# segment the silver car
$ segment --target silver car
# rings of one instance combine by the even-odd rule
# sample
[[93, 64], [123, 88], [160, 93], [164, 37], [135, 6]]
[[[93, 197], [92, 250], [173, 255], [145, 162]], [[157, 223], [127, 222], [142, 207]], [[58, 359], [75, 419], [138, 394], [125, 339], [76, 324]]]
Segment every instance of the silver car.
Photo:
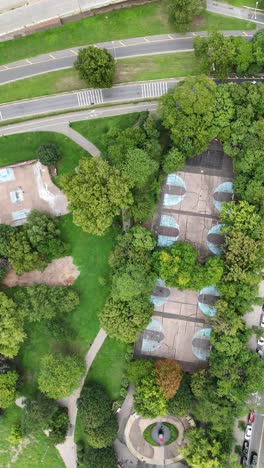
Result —
[[253, 425], [249, 424], [246, 427], [245, 436], [245, 440], [250, 440], [252, 432], [253, 427], [251, 426]]

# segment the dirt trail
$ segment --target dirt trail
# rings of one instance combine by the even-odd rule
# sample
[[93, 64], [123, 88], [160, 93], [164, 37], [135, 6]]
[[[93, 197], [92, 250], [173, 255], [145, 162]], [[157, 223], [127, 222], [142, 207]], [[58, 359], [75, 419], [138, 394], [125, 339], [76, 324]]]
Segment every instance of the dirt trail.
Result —
[[9, 270], [3, 281], [4, 285], [9, 287], [20, 286], [29, 286], [33, 284], [42, 284], [44, 283], [50, 286], [65, 286], [73, 284], [75, 280], [79, 275], [80, 273], [77, 267], [73, 263], [73, 259], [70, 255], [53, 261], [48, 265], [46, 269], [42, 272], [35, 270], [31, 272], [23, 274], [19, 276], [13, 269]]

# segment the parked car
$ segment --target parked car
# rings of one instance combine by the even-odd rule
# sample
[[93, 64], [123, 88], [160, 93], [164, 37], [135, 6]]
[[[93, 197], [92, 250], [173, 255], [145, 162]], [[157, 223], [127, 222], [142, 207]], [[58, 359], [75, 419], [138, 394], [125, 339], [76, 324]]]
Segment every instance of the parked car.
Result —
[[249, 441], [245, 440], [244, 439], [243, 446], [243, 451], [245, 449], [249, 449]]
[[256, 452], [252, 452], [251, 455], [251, 467], [255, 467], [253, 468], [257, 467], [258, 457], [258, 456]]
[[264, 328], [264, 314], [261, 315], [260, 323], [260, 327], [263, 328]]
[[243, 466], [247, 466], [247, 457], [243, 456], [241, 459], [241, 465]]
[[246, 427], [245, 436], [245, 440], [250, 440], [252, 432], [252, 428], [253, 429], [251, 424], [248, 424]]
[[241, 459], [241, 465], [243, 466], [247, 466], [247, 457], [243, 456]]
[[254, 411], [250, 411], [249, 415], [248, 416], [248, 422], [249, 424], [253, 424], [254, 423], [254, 419], [255, 417]]
[[258, 340], [257, 344], [261, 346], [263, 346], [264, 344], [264, 337], [260, 337]]

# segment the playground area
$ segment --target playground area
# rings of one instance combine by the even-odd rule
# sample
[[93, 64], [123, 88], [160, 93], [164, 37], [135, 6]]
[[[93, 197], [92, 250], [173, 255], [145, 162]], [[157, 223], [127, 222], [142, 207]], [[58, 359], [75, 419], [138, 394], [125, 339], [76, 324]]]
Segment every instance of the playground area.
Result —
[[29, 161], [23, 163], [15, 164], [8, 167], [4, 167], [0, 168], [0, 190], [1, 206], [0, 223], [15, 226], [21, 225], [26, 221], [27, 217], [31, 210], [35, 209], [48, 212], [57, 216], [63, 215], [67, 213], [67, 199], [61, 190], [53, 184], [47, 167], [36, 161]]
[[[213, 141], [206, 152], [188, 161], [184, 169], [180, 172], [168, 175], [162, 189], [160, 204], [156, 214], [153, 229], [157, 236], [159, 247], [168, 246], [179, 240], [191, 242], [200, 253], [199, 258], [203, 260], [210, 255], [220, 255], [224, 239], [221, 233], [221, 226], [218, 222], [218, 217], [222, 204], [233, 199], [232, 179], [233, 175], [231, 160], [225, 155], [219, 142]], [[184, 370], [191, 371], [205, 367], [209, 356], [211, 327], [210, 318], [216, 314], [215, 303], [219, 294], [214, 285], [210, 285], [202, 290], [196, 292], [179, 290], [167, 287], [160, 277], [151, 298], [154, 305], [154, 313], [152, 319], [147, 328], [141, 335], [136, 346], [135, 353], [139, 356], [148, 356], [168, 358], [173, 358], [180, 362]]]

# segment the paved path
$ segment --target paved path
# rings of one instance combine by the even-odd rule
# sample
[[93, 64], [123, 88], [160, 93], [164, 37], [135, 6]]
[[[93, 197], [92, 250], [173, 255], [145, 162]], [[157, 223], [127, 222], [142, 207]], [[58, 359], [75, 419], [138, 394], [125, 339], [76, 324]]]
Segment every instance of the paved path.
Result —
[[150, 101], [150, 102], [121, 105], [95, 109], [96, 111], [90, 109], [76, 112], [65, 112], [64, 114], [37, 119], [30, 121], [7, 125], [0, 127], [0, 137], [21, 133], [36, 131], [55, 131], [60, 132], [59, 128], [69, 124], [71, 122], [86, 120], [90, 120], [117, 115], [121, 115], [135, 112], [152, 111], [156, 111], [158, 106], [157, 102]]
[[77, 414], [77, 401], [80, 396], [82, 388], [85, 382], [86, 377], [95, 358], [98, 352], [103, 344], [105, 340], [107, 335], [102, 328], [98, 333], [85, 357], [86, 370], [79, 387], [73, 394], [66, 398], [60, 401], [61, 405], [68, 408], [69, 418], [70, 423], [66, 437], [65, 442], [56, 446], [67, 468], [76, 468], [77, 464], [77, 449], [76, 445], [74, 441], [74, 436]]
[[73, 129], [67, 123], [63, 125], [58, 125], [53, 127], [53, 131], [58, 133], [62, 133], [68, 137], [84, 149], [93, 156], [96, 157], [100, 156], [100, 151], [92, 142], [88, 140], [79, 133]]
[[[179, 52], [193, 51], [193, 37], [198, 36], [207, 37], [208, 32], [200, 32], [189, 32], [185, 34], [168, 34], [118, 40], [94, 44], [97, 46], [105, 48], [117, 59], [132, 57]], [[78, 53], [79, 47], [72, 48], [48, 53], [3, 65], [0, 65], [0, 85], [38, 75], [73, 67], [74, 62]], [[246, 40], [250, 40], [256, 31], [243, 31], [234, 30], [230, 31], [221, 31], [225, 36], [241, 36]]]

